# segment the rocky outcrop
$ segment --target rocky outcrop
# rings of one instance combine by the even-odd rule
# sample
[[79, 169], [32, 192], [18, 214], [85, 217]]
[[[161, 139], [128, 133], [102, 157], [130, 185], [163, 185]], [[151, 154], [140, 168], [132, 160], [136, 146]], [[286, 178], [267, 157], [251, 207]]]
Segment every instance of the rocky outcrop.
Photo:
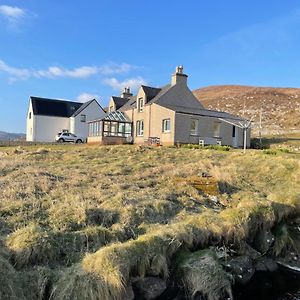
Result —
[[227, 270], [234, 276], [235, 281], [241, 284], [247, 284], [251, 279], [255, 272], [255, 268], [254, 267], [253, 262], [250, 257], [246, 256], [241, 256], [229, 260], [229, 261], [226, 265]]
[[135, 294], [138, 298], [136, 299], [140, 299], [149, 300], [155, 299], [159, 296], [166, 290], [167, 286], [166, 281], [160, 278], [156, 277], [147, 277], [136, 280], [133, 285], [135, 293]]

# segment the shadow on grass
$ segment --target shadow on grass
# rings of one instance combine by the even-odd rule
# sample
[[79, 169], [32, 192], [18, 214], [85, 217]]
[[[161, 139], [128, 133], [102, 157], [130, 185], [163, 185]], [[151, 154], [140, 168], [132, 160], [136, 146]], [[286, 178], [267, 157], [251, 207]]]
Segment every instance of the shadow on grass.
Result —
[[299, 142], [300, 145], [300, 138], [286, 137], [263, 137], [261, 140], [261, 142], [259, 138], [252, 138], [251, 141], [251, 148], [256, 149], [269, 149], [271, 145], [276, 144], [281, 144], [289, 142]]

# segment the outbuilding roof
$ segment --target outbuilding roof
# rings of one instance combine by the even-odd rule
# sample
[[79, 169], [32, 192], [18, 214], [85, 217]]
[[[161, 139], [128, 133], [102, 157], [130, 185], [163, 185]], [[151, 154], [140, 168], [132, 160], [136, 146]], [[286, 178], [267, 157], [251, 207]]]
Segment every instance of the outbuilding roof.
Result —
[[223, 119], [240, 122], [240, 121], [244, 121], [246, 120], [242, 118], [231, 114], [226, 112], [217, 111], [213, 110], [201, 109], [190, 108], [182, 106], [175, 105], [161, 104], [160, 105], [162, 106], [178, 113], [203, 116], [212, 117]]
[[30, 96], [31, 101], [33, 110], [33, 114], [38, 115], [50, 116], [63, 117], [71, 117], [83, 104], [78, 102], [74, 102], [66, 100], [61, 100], [53, 99], [38, 97]]

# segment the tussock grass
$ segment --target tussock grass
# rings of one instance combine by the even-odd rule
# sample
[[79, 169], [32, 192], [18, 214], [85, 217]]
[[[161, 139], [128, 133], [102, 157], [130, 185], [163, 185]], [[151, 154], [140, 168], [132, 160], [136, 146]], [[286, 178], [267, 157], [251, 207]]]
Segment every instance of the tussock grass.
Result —
[[29, 269], [25, 271], [19, 272], [18, 276], [18, 280], [22, 286], [23, 291], [25, 299], [36, 300], [40, 300], [49, 299], [50, 293], [50, 288], [54, 280], [54, 271], [48, 268], [44, 267], [34, 267], [33, 269]]
[[1, 269], [0, 276], [0, 299], [7, 300], [21, 300], [25, 299], [23, 292], [22, 287], [18, 279], [18, 276], [16, 272], [13, 267], [7, 260], [0, 256], [0, 271]]
[[[36, 147], [25, 147], [18, 149], [5, 149], [5, 155], [0, 158], [0, 186], [1, 190], [0, 213], [0, 231], [6, 246], [0, 247], [16, 268], [12, 273], [29, 274], [39, 282], [40, 297], [43, 293], [55, 299], [122, 299], [125, 288], [132, 276], [157, 276], [167, 278], [172, 268], [172, 262], [176, 254], [182, 249], [194, 251], [213, 245], [234, 243], [238, 245], [252, 240], [257, 231], [272, 229], [277, 224], [299, 216], [300, 174], [300, 158], [278, 151], [276, 156], [266, 155], [261, 151], [248, 151], [245, 156], [239, 150], [217, 151], [182, 148], [149, 148], [130, 146], [88, 147], [84, 145], [57, 145], [44, 147], [48, 151], [41, 151]], [[204, 194], [188, 183], [188, 178], [200, 176], [203, 172], [211, 175], [220, 190], [214, 195], [223, 205], [206, 205], [211, 192], [208, 188]], [[283, 244], [291, 245], [292, 241], [282, 235]], [[24, 283], [24, 297], [28, 299], [30, 294]], [[47, 274], [48, 267], [53, 268], [53, 274]], [[281, 243], [278, 239], [278, 250]]]
[[6, 241], [6, 245], [9, 249], [13, 251], [13, 261], [17, 268], [21, 268], [26, 266], [30, 264], [46, 264], [49, 262], [57, 260], [57, 250], [51, 244], [48, 233], [44, 230], [37, 224], [32, 224], [25, 227], [17, 230], [13, 233], [9, 235]]
[[190, 299], [194, 299], [197, 294], [204, 296], [207, 300], [216, 300], [228, 298], [232, 299], [231, 282], [232, 280], [224, 270], [216, 257], [212, 251], [203, 250], [187, 254], [182, 254], [180, 258], [181, 262], [179, 263], [178, 270], [181, 274], [181, 279]]
[[[109, 278], [109, 283], [108, 282], [108, 278], [101, 278], [97, 277], [93, 274], [87, 273], [82, 269], [80, 265], [75, 265], [63, 272], [63, 276], [60, 278], [58, 284], [54, 288], [49, 299], [66, 300], [72, 299], [77, 300], [114, 300], [121, 299], [118, 295], [123, 295], [124, 291], [123, 288], [118, 285], [113, 285], [112, 281], [113, 275]], [[109, 289], [107, 289], [108, 283], [111, 284]]]

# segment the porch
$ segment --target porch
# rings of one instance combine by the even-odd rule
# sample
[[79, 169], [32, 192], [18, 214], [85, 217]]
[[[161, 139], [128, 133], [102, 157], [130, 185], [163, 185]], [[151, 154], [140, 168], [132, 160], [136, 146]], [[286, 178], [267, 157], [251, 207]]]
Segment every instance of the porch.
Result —
[[89, 122], [89, 135], [86, 141], [90, 144], [112, 145], [117, 144], [125, 144], [132, 143], [132, 123], [122, 112], [114, 111], [106, 115], [102, 119]]

